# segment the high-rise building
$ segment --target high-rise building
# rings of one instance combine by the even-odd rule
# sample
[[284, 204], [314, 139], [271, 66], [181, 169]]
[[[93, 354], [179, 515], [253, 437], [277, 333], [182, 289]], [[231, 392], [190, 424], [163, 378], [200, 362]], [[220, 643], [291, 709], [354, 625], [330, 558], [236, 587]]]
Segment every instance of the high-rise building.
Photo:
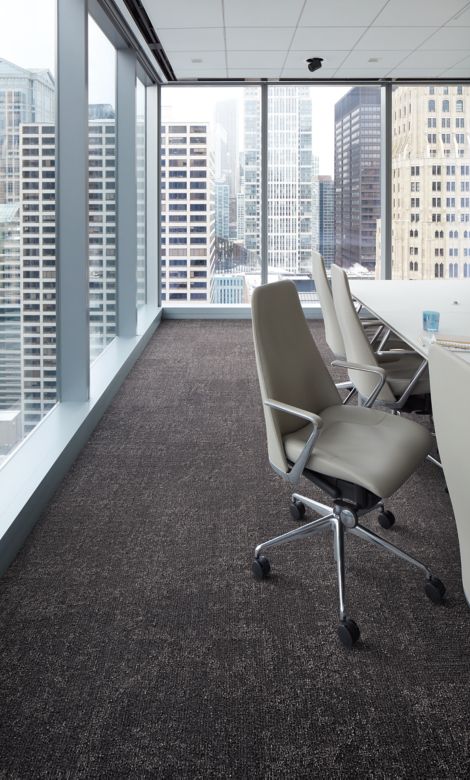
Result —
[[[312, 241], [317, 241], [318, 215], [314, 210], [314, 176], [318, 173], [312, 153], [312, 104], [308, 87], [288, 86], [276, 86], [269, 89], [268, 156], [268, 264], [271, 269], [282, 269], [295, 273], [310, 268]], [[244, 168], [245, 242], [247, 249], [260, 251], [260, 106], [258, 88], [246, 88], [245, 93], [245, 149]]]
[[335, 241], [334, 218], [334, 183], [331, 177], [326, 175], [322, 175], [318, 177], [319, 194], [319, 251], [322, 256], [325, 266], [328, 270], [335, 261]]
[[[23, 124], [20, 129], [20, 169], [22, 182], [20, 220], [20, 262], [22, 291], [21, 310], [21, 403], [23, 435], [29, 432], [56, 402], [56, 322], [55, 131], [54, 124]], [[92, 360], [98, 356], [115, 335], [116, 322], [115, 127], [115, 122], [112, 118], [104, 120], [89, 120], [89, 298], [90, 320], [90, 356]]]
[[359, 86], [353, 88], [335, 104], [335, 239], [336, 247], [335, 262], [340, 266], [349, 267], [357, 263], [371, 270], [375, 267], [377, 221], [380, 217], [381, 100], [379, 87]]
[[215, 234], [217, 238], [229, 239], [229, 185], [224, 181], [215, 181]]
[[162, 122], [161, 151], [162, 155], [161, 200], [162, 218], [161, 241], [162, 269], [161, 279], [162, 287], [162, 300], [167, 302], [186, 301], [210, 301], [210, 279], [214, 269], [215, 255], [214, 192], [214, 165], [213, 156], [209, 150], [209, 124]]
[[470, 278], [470, 148], [468, 132], [470, 125], [470, 87], [456, 84], [425, 86], [414, 85], [397, 87], [393, 93], [392, 134], [392, 277], [400, 279]]
[[0, 58], [0, 278], [0, 409], [20, 409], [22, 394], [21, 359], [22, 340], [21, 335], [21, 291], [22, 277], [20, 258], [20, 200], [23, 193], [31, 189], [39, 175], [38, 171], [29, 170], [23, 190], [20, 160], [20, 130], [25, 123], [38, 122], [54, 123], [54, 98], [55, 90], [54, 79], [49, 71], [32, 69], [27, 70]]

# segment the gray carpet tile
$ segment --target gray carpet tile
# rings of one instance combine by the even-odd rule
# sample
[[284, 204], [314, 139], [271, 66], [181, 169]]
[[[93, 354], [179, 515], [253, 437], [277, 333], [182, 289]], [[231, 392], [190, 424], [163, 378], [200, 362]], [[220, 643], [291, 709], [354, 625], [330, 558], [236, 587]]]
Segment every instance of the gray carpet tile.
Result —
[[[389, 503], [398, 520], [393, 530], [381, 532], [372, 514], [365, 523], [431, 565], [446, 583], [449, 595], [445, 605], [437, 608], [424, 597], [422, 575], [356, 538], [347, 538], [347, 582], [349, 611], [362, 628], [362, 641], [352, 653], [337, 644], [337, 591], [331, 537], [327, 534], [271, 551], [272, 577], [261, 584], [249, 574], [254, 544], [293, 527], [288, 510], [289, 488], [269, 469], [249, 322], [166, 322], [159, 328], [0, 585], [0, 644], [2, 671], [0, 697], [0, 778], [467, 778], [470, 773], [469, 717], [470, 693], [470, 612], [462, 595], [457, 535], [441, 471], [425, 462]], [[327, 359], [321, 323], [311, 325]], [[301, 488], [324, 500], [319, 490], [306, 483]]]

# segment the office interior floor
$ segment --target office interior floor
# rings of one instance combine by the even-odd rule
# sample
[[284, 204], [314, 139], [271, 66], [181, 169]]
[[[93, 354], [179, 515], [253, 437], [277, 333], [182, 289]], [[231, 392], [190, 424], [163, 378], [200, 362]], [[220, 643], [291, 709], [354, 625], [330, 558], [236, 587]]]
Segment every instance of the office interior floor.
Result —
[[[372, 514], [365, 522], [432, 566], [449, 588], [446, 604], [437, 608], [425, 597], [420, 573], [355, 538], [347, 538], [347, 578], [349, 611], [361, 627], [363, 640], [352, 653], [337, 643], [337, 589], [331, 537], [325, 534], [271, 551], [272, 577], [261, 584], [250, 576], [253, 545], [291, 527], [288, 487], [269, 469], [249, 322], [163, 321], [13, 565], [0, 582], [0, 643], [2, 668], [0, 698], [0, 778], [468, 778], [470, 769], [470, 612], [462, 594], [457, 537], [442, 473], [426, 462], [389, 503], [398, 518], [395, 528], [382, 532]], [[328, 360], [321, 322], [311, 326]]]

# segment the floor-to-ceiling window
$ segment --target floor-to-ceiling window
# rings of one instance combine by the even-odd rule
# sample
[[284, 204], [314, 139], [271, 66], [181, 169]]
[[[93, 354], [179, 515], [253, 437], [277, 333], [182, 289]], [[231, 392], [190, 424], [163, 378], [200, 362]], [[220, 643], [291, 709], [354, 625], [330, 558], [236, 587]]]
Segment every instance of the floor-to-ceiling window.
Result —
[[225, 88], [163, 88], [162, 93], [161, 153], [161, 292], [163, 306], [181, 303], [218, 304], [248, 303], [252, 286], [260, 283], [261, 121], [261, 91], [258, 86]]
[[146, 89], [141, 80], [137, 77], [136, 82], [136, 173], [137, 195], [137, 306], [143, 306], [146, 301]]
[[89, 293], [90, 333], [90, 357], [92, 362], [116, 335], [116, 52], [112, 44], [90, 16], [88, 30], [88, 73], [89, 101], [88, 114], [89, 140]]
[[55, 165], [56, 157], [55, 124], [55, 0], [18, 0], [11, 4], [4, 3], [0, 8], [0, 465], [22, 438], [31, 431], [56, 402], [56, 274], [55, 251]]
[[432, 279], [451, 278], [470, 279], [470, 146], [469, 142], [470, 114], [470, 85], [440, 83], [435, 85], [401, 85], [394, 88], [392, 103], [392, 276], [397, 279]]

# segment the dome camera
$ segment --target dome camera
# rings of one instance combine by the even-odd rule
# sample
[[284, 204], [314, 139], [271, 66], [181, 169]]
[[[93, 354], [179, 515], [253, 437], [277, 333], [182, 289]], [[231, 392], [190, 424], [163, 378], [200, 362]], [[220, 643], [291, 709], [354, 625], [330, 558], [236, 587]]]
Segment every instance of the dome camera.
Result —
[[319, 57], [313, 57], [306, 60], [306, 61], [308, 65], [308, 69], [310, 72], [314, 72], [322, 67], [323, 58]]

